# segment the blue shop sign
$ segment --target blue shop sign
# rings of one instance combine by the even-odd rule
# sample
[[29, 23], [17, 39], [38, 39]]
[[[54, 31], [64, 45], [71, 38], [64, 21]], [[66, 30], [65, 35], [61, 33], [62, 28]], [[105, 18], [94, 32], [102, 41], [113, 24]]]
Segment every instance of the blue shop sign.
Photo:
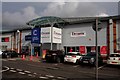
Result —
[[32, 29], [32, 30], [31, 34], [32, 32], [32, 36], [31, 43], [36, 43], [40, 44], [40, 36], [41, 38], [40, 33], [41, 29], [39, 28], [36, 28]]
[[25, 41], [31, 41], [31, 35], [26, 35], [25, 37]]

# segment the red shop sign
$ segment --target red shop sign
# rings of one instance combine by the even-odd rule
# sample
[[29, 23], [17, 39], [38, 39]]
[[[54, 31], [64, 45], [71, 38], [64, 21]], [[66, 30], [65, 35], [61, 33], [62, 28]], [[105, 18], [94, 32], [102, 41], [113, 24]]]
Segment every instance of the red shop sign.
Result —
[[80, 53], [83, 54], [84, 54], [86, 50], [85, 46], [80, 46], [79, 49]]
[[107, 46], [102, 46], [100, 50], [100, 53], [103, 54], [107, 54]]

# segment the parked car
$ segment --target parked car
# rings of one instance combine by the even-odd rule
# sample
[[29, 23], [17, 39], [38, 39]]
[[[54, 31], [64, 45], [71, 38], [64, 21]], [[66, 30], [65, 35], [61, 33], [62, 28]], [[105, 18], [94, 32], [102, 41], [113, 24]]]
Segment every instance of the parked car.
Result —
[[109, 55], [107, 62], [107, 64], [116, 65], [120, 65], [120, 53], [113, 53]]
[[79, 60], [83, 55], [78, 52], [69, 52], [65, 55], [64, 60], [64, 62], [70, 62], [78, 64], [79, 62]]
[[64, 55], [63, 51], [59, 50], [55, 51], [51, 50], [48, 50], [45, 56], [46, 61], [49, 62], [58, 62], [56, 63], [64, 62]]
[[[93, 65], [97, 64], [96, 63], [96, 52], [90, 52], [88, 53], [84, 56], [82, 58], [81, 57], [79, 61], [81, 62], [79, 63], [85, 63]], [[98, 54], [98, 63], [99, 65], [103, 64], [103, 59], [101, 55], [100, 54], [99, 52]]]
[[18, 53], [16, 51], [12, 51], [10, 50], [8, 51], [3, 51], [2, 56], [2, 58], [9, 58], [18, 57]]
[[2, 55], [2, 51], [0, 49], [0, 55]]

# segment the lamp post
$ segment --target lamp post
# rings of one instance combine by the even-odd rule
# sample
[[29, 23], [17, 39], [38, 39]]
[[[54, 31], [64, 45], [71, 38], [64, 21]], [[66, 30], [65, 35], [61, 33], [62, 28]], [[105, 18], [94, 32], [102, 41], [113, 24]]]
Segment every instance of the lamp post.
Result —
[[20, 35], [20, 31], [18, 29], [17, 31], [17, 44], [18, 54], [19, 52], [19, 41], [20, 37], [19, 39]]
[[96, 80], [98, 80], [98, 40], [97, 36], [98, 28], [98, 16], [96, 19], [96, 27], [95, 34], [96, 42], [95, 40], [96, 44], [96, 66], [95, 73], [96, 71], [95, 76]]

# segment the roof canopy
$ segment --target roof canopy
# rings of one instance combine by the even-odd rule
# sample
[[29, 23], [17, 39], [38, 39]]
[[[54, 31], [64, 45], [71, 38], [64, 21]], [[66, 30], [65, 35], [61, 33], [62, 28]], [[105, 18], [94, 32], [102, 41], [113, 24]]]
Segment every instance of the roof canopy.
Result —
[[65, 24], [66, 22], [62, 19], [58, 17], [50, 16], [44, 16], [46, 17], [42, 17], [34, 19], [26, 23], [27, 25], [34, 26], [38, 26], [50, 24], [56, 23], [57, 24]]

